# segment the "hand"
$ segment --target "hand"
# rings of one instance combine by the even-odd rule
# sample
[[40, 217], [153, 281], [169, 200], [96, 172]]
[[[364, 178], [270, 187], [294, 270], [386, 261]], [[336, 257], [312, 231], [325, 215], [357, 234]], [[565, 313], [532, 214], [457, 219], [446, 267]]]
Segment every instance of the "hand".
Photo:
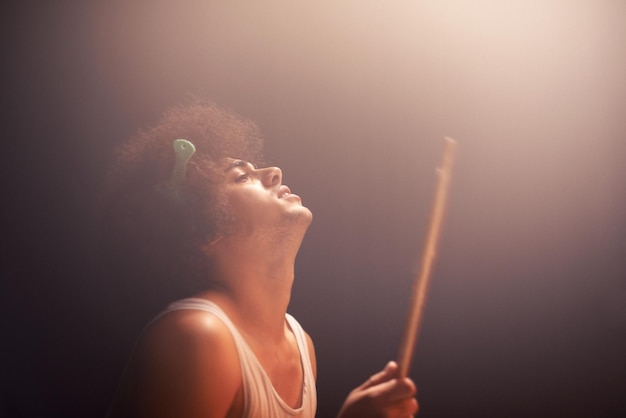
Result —
[[398, 365], [393, 361], [388, 363], [383, 370], [373, 375], [364, 383], [352, 391], [346, 399], [337, 418], [403, 418], [412, 417], [418, 411], [418, 404], [415, 398], [416, 388], [413, 382], [408, 378], [398, 378]]

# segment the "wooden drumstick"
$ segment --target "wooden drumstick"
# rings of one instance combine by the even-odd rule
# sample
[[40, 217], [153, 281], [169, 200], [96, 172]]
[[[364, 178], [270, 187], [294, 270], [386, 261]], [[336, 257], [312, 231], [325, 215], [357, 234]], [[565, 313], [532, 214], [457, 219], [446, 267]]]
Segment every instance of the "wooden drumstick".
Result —
[[408, 373], [419, 331], [434, 262], [441, 229], [452, 171], [457, 142], [450, 138], [446, 138], [441, 166], [437, 169], [438, 181], [424, 248], [421, 261], [420, 269], [414, 280], [408, 315], [398, 359], [400, 377], [406, 377]]

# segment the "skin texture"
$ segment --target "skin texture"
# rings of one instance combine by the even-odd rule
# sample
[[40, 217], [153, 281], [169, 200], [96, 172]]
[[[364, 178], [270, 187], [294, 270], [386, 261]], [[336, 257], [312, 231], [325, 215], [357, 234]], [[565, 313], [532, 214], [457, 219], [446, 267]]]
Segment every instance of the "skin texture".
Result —
[[[218, 189], [232, 214], [232, 220], [221, 228], [215, 237], [201, 245], [201, 251], [209, 261], [211, 282], [207, 281], [207, 288], [193, 296], [213, 301], [228, 315], [250, 347], [268, 375], [280, 397], [293, 408], [301, 405], [303, 371], [295, 337], [284, 320], [293, 284], [295, 259], [305, 233], [312, 220], [312, 214], [282, 181], [282, 171], [276, 167], [257, 168], [248, 162], [226, 157], [220, 163]], [[210, 313], [196, 310], [179, 310], [161, 316], [147, 328], [140, 339], [128, 366], [119, 394], [108, 417], [240, 417], [243, 409], [241, 393], [242, 378], [234, 342], [225, 325]], [[397, 365], [391, 364], [351, 392], [339, 414], [341, 418], [361, 417], [410, 417], [416, 412], [415, 387], [409, 379], [396, 379]], [[307, 334], [313, 371], [316, 367], [313, 343]]]

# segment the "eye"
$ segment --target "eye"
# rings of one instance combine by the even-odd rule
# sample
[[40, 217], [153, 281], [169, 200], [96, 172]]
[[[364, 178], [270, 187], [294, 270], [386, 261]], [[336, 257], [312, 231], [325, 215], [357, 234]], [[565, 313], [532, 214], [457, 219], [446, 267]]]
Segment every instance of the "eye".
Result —
[[238, 183], [242, 183], [248, 180], [251, 177], [246, 173], [242, 173], [237, 176], [235, 180]]

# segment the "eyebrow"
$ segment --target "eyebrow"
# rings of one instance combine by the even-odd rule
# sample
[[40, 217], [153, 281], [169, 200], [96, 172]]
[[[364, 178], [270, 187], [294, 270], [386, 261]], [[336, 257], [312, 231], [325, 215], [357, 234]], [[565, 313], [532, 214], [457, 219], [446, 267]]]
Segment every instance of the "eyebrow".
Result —
[[235, 168], [240, 167], [242, 167], [247, 166], [257, 170], [257, 166], [255, 164], [242, 160], [236, 160], [234, 161], [228, 165], [224, 171], [226, 173], [227, 173]]

